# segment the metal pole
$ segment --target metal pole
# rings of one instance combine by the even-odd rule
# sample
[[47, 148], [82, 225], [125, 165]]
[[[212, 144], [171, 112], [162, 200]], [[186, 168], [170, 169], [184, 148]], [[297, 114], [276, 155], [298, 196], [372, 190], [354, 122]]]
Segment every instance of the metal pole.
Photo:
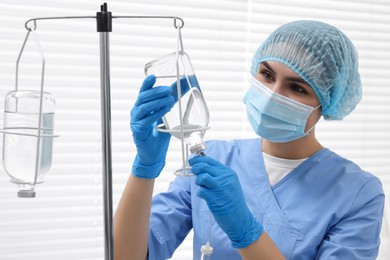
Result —
[[113, 214], [112, 191], [112, 168], [111, 135], [111, 110], [110, 99], [111, 101], [110, 92], [110, 68], [109, 49], [110, 45], [109, 40], [109, 34], [112, 30], [112, 17], [111, 12], [108, 12], [107, 4], [105, 2], [101, 7], [101, 11], [96, 13], [97, 29], [99, 33], [100, 41], [100, 66], [101, 88], [101, 109], [102, 139], [103, 185], [104, 207], [104, 233], [105, 255], [105, 260], [113, 260], [114, 256], [113, 241]]
[[112, 221], [113, 217], [112, 194], [112, 168], [111, 145], [111, 122], [110, 89], [110, 74], [109, 51], [109, 32], [100, 32], [100, 56], [101, 78], [101, 96], [102, 140], [103, 171], [103, 182], [104, 204], [104, 226], [105, 248], [105, 260], [113, 260], [113, 228]]

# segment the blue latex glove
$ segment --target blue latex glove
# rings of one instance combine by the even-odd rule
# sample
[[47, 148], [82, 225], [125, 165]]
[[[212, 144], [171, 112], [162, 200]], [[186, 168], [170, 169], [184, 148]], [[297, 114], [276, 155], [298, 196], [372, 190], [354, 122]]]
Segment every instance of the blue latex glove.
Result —
[[263, 226], [256, 220], [248, 208], [236, 173], [231, 169], [225, 166], [219, 162], [207, 156], [197, 156], [188, 161], [192, 167], [192, 171], [196, 176], [195, 183], [201, 188], [198, 192], [198, 196], [206, 201], [210, 210], [219, 226], [228, 236], [232, 243], [233, 247], [238, 248], [243, 248], [248, 246], [257, 240], [260, 236], [263, 230]]
[[164, 86], [153, 87], [156, 81], [156, 77], [153, 75], [149, 75], [144, 81], [141, 87], [139, 95], [131, 111], [131, 118], [130, 122], [133, 135], [133, 139], [137, 149], [137, 154], [132, 167], [132, 173], [136, 176], [142, 178], [157, 178], [165, 165], [165, 159], [171, 135], [168, 133], [163, 133], [156, 130], [157, 124], [162, 123], [161, 119], [173, 106], [175, 102], [175, 99], [173, 95], [172, 87]]

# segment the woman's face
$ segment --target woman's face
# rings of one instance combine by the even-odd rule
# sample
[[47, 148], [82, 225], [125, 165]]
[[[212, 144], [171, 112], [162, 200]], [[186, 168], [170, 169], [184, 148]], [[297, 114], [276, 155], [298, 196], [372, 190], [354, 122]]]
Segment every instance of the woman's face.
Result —
[[[313, 107], [318, 107], [320, 103], [312, 88], [301, 78], [292, 70], [287, 66], [282, 63], [275, 61], [266, 61], [261, 63], [258, 72], [254, 77], [266, 86], [272, 91], [287, 97], [303, 104]], [[314, 126], [321, 116], [321, 107], [312, 112], [309, 118], [306, 126], [305, 131], [307, 131]]]

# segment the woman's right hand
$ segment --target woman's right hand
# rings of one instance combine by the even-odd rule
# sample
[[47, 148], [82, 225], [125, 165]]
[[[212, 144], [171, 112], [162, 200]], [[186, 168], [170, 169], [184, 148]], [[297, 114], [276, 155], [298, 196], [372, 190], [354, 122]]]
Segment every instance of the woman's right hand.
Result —
[[173, 106], [175, 102], [172, 87], [166, 86], [161, 86], [153, 87], [156, 81], [156, 77], [153, 75], [149, 75], [144, 81], [142, 85], [137, 99], [131, 111], [131, 117], [130, 124], [133, 135], [133, 139], [137, 149], [137, 154], [132, 167], [132, 173], [137, 177], [150, 179], [151, 178], [157, 178], [165, 165], [166, 155], [171, 135], [168, 133], [163, 133], [156, 130], [157, 124], [162, 123], [162, 118]]

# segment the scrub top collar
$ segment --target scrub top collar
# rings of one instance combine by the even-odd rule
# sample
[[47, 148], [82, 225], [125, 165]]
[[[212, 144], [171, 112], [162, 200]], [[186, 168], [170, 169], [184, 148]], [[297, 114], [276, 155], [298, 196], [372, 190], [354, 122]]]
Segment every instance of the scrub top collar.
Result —
[[264, 163], [264, 159], [262, 153], [261, 139], [257, 142], [247, 143], [250, 145], [254, 145], [257, 147], [250, 147], [249, 151], [253, 152], [253, 156], [246, 156], [242, 152], [242, 159], [245, 163], [245, 167], [247, 168], [247, 172], [251, 180], [257, 198], [265, 211], [266, 217], [270, 222], [279, 224], [283, 222], [283, 226], [291, 230], [294, 230], [298, 233], [302, 233], [297, 230], [289, 223], [288, 219], [282, 211], [276, 198], [274, 192], [279, 186], [286, 183], [292, 176], [301, 172], [301, 169], [311, 164], [313, 160], [328, 149], [324, 148], [316, 152], [276, 184], [272, 187], [269, 182]]

